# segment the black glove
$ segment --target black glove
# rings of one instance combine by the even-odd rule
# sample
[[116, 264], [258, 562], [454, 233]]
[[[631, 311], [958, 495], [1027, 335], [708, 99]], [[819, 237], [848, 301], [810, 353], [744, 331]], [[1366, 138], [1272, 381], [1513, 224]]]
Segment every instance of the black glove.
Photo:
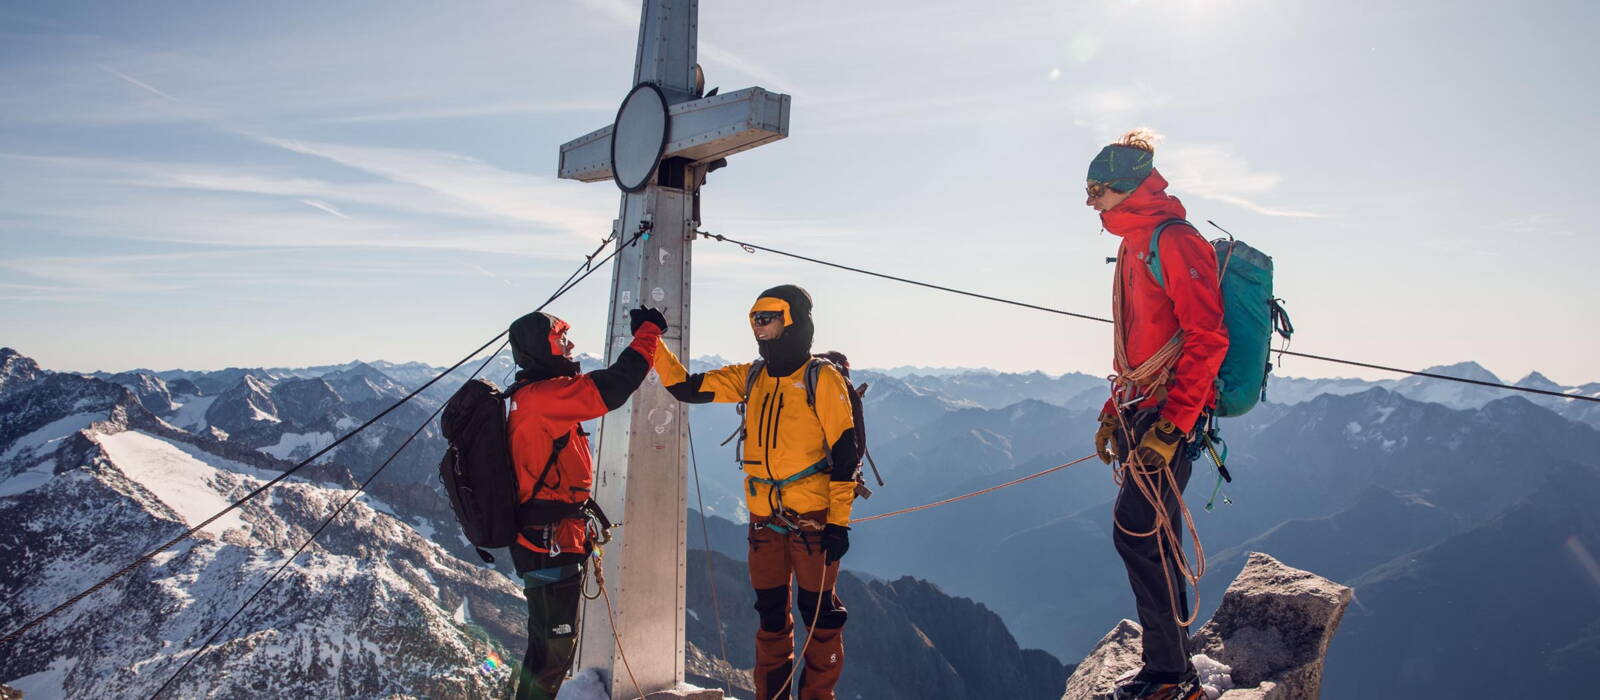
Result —
[[821, 547], [824, 551], [826, 563], [830, 564], [840, 560], [845, 555], [849, 548], [849, 534], [850, 528], [830, 523], [825, 526], [821, 539]]
[[659, 310], [641, 305], [640, 307], [629, 311], [630, 319], [630, 332], [636, 335], [642, 325], [647, 322], [655, 324], [663, 333], [669, 328], [663, 313]]

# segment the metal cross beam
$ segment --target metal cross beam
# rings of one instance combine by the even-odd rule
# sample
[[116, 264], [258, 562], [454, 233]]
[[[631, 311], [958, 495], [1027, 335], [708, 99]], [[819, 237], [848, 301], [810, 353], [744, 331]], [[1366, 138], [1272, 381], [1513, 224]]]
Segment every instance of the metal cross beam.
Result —
[[[705, 98], [696, 55], [698, 0], [643, 0], [633, 91], [628, 94], [614, 123], [561, 146], [559, 177], [589, 182], [613, 178], [624, 192], [614, 231], [619, 246], [643, 230], [649, 234], [616, 257], [606, 351], [608, 364], [631, 341], [628, 311], [642, 302], [662, 309], [671, 327], [662, 340], [681, 357], [689, 357], [691, 239], [699, 224], [699, 188], [715, 160], [787, 136], [790, 97], [755, 87]], [[595, 498], [620, 525], [605, 550], [606, 583], [622, 648], [619, 652], [602, 600], [585, 601], [576, 669], [598, 668], [608, 680], [612, 698], [634, 697], [634, 689], [623, 668], [621, 652], [646, 694], [671, 688], [684, 679], [685, 572], [687, 419], [653, 374], [625, 406], [603, 417], [599, 433]]]

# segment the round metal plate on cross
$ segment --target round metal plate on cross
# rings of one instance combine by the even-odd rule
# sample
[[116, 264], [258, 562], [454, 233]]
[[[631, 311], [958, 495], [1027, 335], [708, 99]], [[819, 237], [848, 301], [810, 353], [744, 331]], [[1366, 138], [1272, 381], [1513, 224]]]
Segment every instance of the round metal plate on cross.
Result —
[[610, 153], [614, 181], [625, 192], [638, 192], [646, 187], [655, 173], [666, 146], [669, 129], [668, 107], [664, 93], [656, 84], [646, 82], [636, 85], [620, 105], [613, 128]]

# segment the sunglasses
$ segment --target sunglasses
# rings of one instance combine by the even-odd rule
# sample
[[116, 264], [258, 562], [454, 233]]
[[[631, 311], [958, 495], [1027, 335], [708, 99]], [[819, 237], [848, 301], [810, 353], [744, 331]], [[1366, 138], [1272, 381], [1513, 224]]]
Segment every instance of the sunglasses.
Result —
[[1098, 198], [1104, 195], [1109, 191], [1113, 191], [1108, 183], [1096, 182], [1091, 182], [1086, 185], [1086, 193], [1091, 198]]
[[783, 317], [782, 312], [772, 311], [763, 311], [759, 312], [755, 312], [751, 314], [751, 321], [754, 326], [764, 326], [775, 321], [781, 321]]

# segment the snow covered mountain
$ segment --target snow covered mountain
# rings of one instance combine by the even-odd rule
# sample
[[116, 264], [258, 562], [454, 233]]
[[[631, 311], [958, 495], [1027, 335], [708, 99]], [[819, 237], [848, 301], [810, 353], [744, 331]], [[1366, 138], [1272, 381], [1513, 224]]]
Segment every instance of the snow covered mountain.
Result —
[[[1519, 396], [1551, 410], [1571, 420], [1600, 427], [1600, 403], [1523, 393], [1476, 385], [1445, 381], [1430, 377], [1412, 376], [1397, 380], [1370, 381], [1350, 378], [1310, 379], [1274, 376], [1268, 383], [1267, 400], [1272, 403], [1287, 404], [1303, 403], [1323, 394], [1344, 395], [1359, 393], [1375, 387], [1384, 388], [1417, 401], [1437, 404], [1457, 409], [1474, 409], [1509, 396]], [[1517, 382], [1507, 382], [1476, 363], [1468, 361], [1424, 369], [1426, 373], [1558, 392], [1572, 396], [1600, 398], [1600, 382], [1579, 386], [1566, 386], [1555, 383], [1539, 372], [1533, 372]]]
[[[523, 604], [518, 585], [497, 572], [463, 562], [391, 514], [394, 509], [375, 498], [357, 499], [214, 645], [202, 654], [170, 690], [173, 697], [493, 697], [503, 694], [508, 672], [500, 662], [508, 645], [520, 651]], [[31, 371], [24, 357], [0, 353], [0, 522], [11, 524], [0, 530], [0, 629], [11, 631], [272, 478], [271, 459], [242, 462], [207, 450], [208, 441], [178, 430], [149, 412], [126, 388], [93, 378]], [[294, 478], [278, 486], [15, 641], [0, 657], [0, 679], [29, 697], [149, 697], [351, 491]]]

